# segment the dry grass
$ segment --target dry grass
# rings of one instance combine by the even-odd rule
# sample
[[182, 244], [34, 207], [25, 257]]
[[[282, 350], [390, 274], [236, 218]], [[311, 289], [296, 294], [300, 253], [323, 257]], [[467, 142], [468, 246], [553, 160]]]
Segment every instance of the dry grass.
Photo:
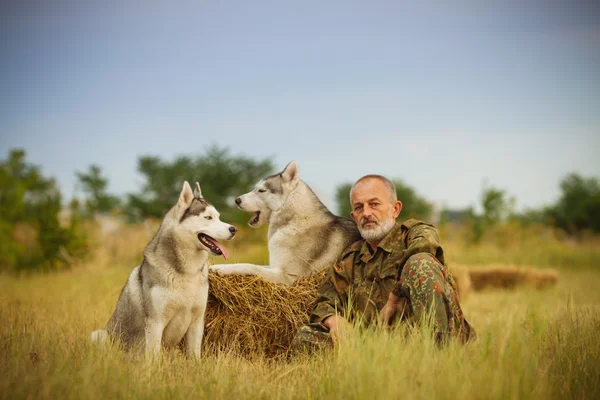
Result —
[[[152, 363], [126, 355], [117, 348], [98, 349], [89, 342], [90, 332], [105, 325], [113, 310], [120, 291], [130, 271], [141, 259], [141, 251], [154, 233], [156, 225], [144, 227], [125, 227], [96, 237], [96, 252], [86, 261], [70, 271], [24, 277], [0, 276], [0, 398], [19, 399], [172, 398], [406, 398], [425, 399], [484, 398], [497, 399], [598, 398], [600, 394], [600, 342], [596, 339], [600, 326], [600, 263], [583, 264], [584, 259], [596, 260], [598, 250], [585, 245], [540, 242], [537, 247], [557, 252], [565, 245], [566, 252], [549, 263], [544, 260], [527, 264], [560, 268], [560, 279], [555, 285], [539, 290], [526, 286], [505, 290], [473, 291], [461, 301], [465, 314], [478, 333], [478, 342], [464, 346], [453, 345], [439, 351], [427, 337], [416, 334], [406, 335], [402, 328], [392, 332], [376, 329], [350, 331], [334, 352], [305, 357], [272, 357], [282, 353], [293, 330], [307, 316], [302, 314], [309, 304], [301, 298], [314, 290], [314, 282], [304, 281], [296, 289], [273, 287], [258, 278], [228, 277], [236, 281], [234, 290], [230, 281], [219, 281], [222, 277], [211, 277], [213, 296], [224, 304], [213, 307], [214, 318], [209, 316], [206, 334], [208, 348], [199, 364], [177, 355]], [[508, 248], [515, 253], [483, 252], [494, 247], [488, 241], [466, 253], [468, 246], [453, 239], [448, 241], [448, 260], [472, 267], [476, 258], [480, 264], [519, 265], [514, 260], [531, 258], [530, 252], [510, 243]], [[251, 262], [264, 264], [267, 259], [264, 232], [241, 230], [237, 239], [227, 245], [233, 262]], [[275, 318], [261, 325], [243, 326], [242, 313], [247, 323], [254, 323], [260, 315]], [[290, 306], [273, 310], [269, 304], [285, 304], [294, 299], [299, 302], [298, 309]], [[240, 354], [266, 354], [272, 358], [240, 357]], [[280, 341], [274, 345], [264, 338]]]
[[557, 286], [543, 290], [520, 289], [474, 292], [463, 304], [465, 314], [477, 331], [479, 339], [476, 343], [439, 350], [425, 337], [412, 334], [406, 339], [402, 331], [387, 332], [376, 329], [350, 332], [334, 352], [307, 357], [266, 359], [240, 357], [226, 350], [205, 352], [202, 361], [196, 364], [178, 355], [150, 364], [141, 359], [128, 357], [117, 348], [99, 349], [90, 344], [90, 332], [106, 323], [130, 268], [120, 267], [94, 268], [27, 278], [0, 277], [0, 398], [64, 399], [95, 398], [320, 398], [481, 398], [483, 393], [490, 399], [521, 398], [597, 398], [598, 392], [600, 342], [596, 339], [600, 321], [600, 273], [580, 272], [565, 272]]

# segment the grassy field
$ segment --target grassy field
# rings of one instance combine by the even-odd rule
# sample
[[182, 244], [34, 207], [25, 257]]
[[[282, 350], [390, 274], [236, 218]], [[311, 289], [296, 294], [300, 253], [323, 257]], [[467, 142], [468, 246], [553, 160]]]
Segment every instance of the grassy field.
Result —
[[[89, 340], [91, 331], [104, 326], [112, 311], [126, 277], [141, 257], [141, 250], [157, 227], [152, 224], [118, 230], [95, 239], [96, 251], [88, 260], [68, 271], [25, 277], [0, 276], [0, 397], [5, 398], [199, 398], [449, 398], [600, 398], [600, 263], [600, 253], [597, 238], [574, 242], [546, 230], [526, 232], [511, 226], [495, 232], [478, 246], [466, 244], [458, 230], [442, 230], [449, 261], [466, 265], [479, 265], [491, 263], [520, 264], [557, 268], [560, 274], [558, 286], [540, 291], [526, 288], [472, 293], [463, 303], [465, 315], [478, 332], [478, 341], [465, 346], [453, 345], [440, 350], [426, 337], [417, 334], [407, 335], [402, 328], [390, 332], [381, 330], [349, 331], [335, 351], [311, 356], [299, 356], [284, 360], [247, 360], [208, 349], [199, 364], [174, 354], [154, 364], [126, 355], [116, 348], [104, 350], [93, 347]], [[229, 246], [232, 261], [267, 262], [264, 233], [243, 230]]]

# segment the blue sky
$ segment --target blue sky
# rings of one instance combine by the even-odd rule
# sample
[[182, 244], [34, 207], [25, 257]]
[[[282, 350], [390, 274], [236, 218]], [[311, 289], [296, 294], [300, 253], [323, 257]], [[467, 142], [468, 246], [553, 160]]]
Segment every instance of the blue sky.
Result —
[[75, 170], [83, 171], [92, 163], [100, 165], [109, 179], [112, 193], [138, 192], [142, 182], [135, 168], [139, 155], [157, 155], [169, 161], [178, 155], [202, 154], [213, 143], [230, 149], [233, 154], [272, 158], [279, 169], [292, 159], [299, 161], [302, 176], [331, 208], [335, 186], [370, 172], [404, 180], [430, 201], [453, 207], [476, 205], [484, 181], [516, 197], [519, 209], [549, 204], [558, 198], [558, 181], [570, 171], [600, 177], [600, 28], [600, 8], [592, 2], [512, 1], [426, 1], [314, 2], [163, 2], [126, 1], [102, 6], [69, 5], [65, 2], [36, 6], [0, 7], [0, 150], [4, 159], [11, 148], [23, 147], [30, 162], [41, 165], [45, 174], [55, 176], [68, 199], [75, 191]]

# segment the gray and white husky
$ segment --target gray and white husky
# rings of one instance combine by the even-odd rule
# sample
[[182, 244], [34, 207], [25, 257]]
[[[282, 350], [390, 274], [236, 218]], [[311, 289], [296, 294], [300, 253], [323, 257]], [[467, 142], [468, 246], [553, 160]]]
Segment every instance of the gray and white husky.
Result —
[[150, 355], [157, 355], [162, 347], [171, 348], [184, 342], [187, 357], [200, 357], [206, 307], [209, 288], [207, 259], [209, 254], [222, 255], [227, 259], [227, 251], [217, 240], [231, 240], [236, 232], [236, 228], [219, 220], [219, 212], [202, 197], [200, 187], [197, 182], [194, 193], [186, 180], [177, 202], [165, 216], [156, 234], [146, 247], [142, 264], [134, 268], [121, 292], [114, 312], [105, 329], [92, 332], [92, 341], [103, 342], [110, 338], [120, 339], [127, 349], [140, 346]]
[[243, 263], [214, 265], [209, 268], [220, 274], [232, 274], [259, 275], [272, 282], [290, 284], [299, 278], [321, 270], [333, 264], [344, 248], [361, 238], [355, 223], [350, 219], [333, 215], [306, 184], [299, 177], [298, 163], [291, 161], [282, 172], [268, 177], [257, 183], [253, 191], [240, 196], [235, 201], [240, 209], [255, 213], [248, 224], [253, 227], [258, 227], [268, 223], [269, 266], [263, 266]]

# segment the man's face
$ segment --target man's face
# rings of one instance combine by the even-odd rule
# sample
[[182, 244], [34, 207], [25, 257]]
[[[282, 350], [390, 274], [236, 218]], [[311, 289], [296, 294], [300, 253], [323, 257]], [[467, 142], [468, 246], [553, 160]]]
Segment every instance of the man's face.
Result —
[[381, 180], [374, 178], [367, 178], [358, 183], [354, 188], [351, 195], [352, 217], [357, 224], [362, 237], [369, 242], [379, 242], [393, 227], [402, 207], [402, 203], [398, 201], [392, 202], [389, 190]]

